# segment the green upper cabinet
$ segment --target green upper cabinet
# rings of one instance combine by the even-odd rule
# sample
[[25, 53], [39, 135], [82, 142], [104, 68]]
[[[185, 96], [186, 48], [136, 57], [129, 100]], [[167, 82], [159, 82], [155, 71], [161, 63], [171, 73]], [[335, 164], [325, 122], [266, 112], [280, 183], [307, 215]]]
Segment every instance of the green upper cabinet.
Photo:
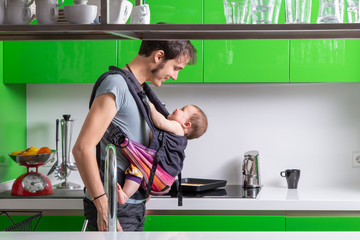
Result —
[[109, 65], [116, 65], [116, 41], [8, 41], [4, 43], [4, 83], [94, 83], [101, 74], [106, 71]]
[[[320, 40], [290, 40], [290, 82], [360, 82], [360, 70], [359, 66], [360, 62], [360, 40], [356, 39], [328, 39]], [[319, 10], [319, 1], [312, 1], [312, 8], [311, 23], [316, 23]], [[347, 18], [345, 10], [345, 19]]]
[[[151, 24], [163, 23], [172, 24], [203, 24], [203, 1], [184, 0], [180, 1], [158, 0], [147, 0], [146, 3], [149, 4], [151, 16]], [[188, 65], [182, 70], [180, 72], [176, 81], [177, 83], [192, 82], [203, 82], [203, 41], [199, 40], [191, 41], [197, 50], [197, 63], [194, 65]], [[131, 40], [121, 40], [119, 43], [118, 66], [121, 67], [130, 62], [138, 53], [141, 41]], [[173, 82], [170, 78], [166, 83], [172, 83]], [[135, 1], [130, 0], [134, 5]]]
[[338, 39], [334, 40], [291, 40], [290, 55], [290, 82], [360, 82], [360, 40], [356, 39]]
[[[204, 82], [222, 83], [229, 82], [289, 82], [289, 40], [206, 40], [204, 43]], [[213, 0], [204, 1], [204, 24], [226, 24], [224, 13], [223, 1]], [[279, 23], [285, 23], [284, 6], [283, 0], [280, 12]]]

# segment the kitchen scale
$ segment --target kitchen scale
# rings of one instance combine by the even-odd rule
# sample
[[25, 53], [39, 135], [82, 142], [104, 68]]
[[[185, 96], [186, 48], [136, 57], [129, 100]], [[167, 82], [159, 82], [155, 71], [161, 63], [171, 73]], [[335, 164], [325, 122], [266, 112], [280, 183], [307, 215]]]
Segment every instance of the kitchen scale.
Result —
[[13, 184], [11, 194], [17, 196], [35, 196], [52, 194], [53, 190], [52, 185], [48, 177], [38, 172], [38, 167], [44, 165], [51, 160], [53, 160], [56, 152], [55, 150], [51, 150], [51, 153], [40, 154], [32, 155], [9, 155], [11, 159], [15, 161], [19, 165], [27, 167], [27, 172], [18, 177]]

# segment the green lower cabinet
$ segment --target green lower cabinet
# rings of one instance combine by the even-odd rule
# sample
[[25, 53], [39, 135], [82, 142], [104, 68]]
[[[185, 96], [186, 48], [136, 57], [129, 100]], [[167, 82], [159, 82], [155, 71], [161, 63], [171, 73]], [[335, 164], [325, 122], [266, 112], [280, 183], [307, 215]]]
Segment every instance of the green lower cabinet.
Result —
[[8, 41], [4, 42], [4, 83], [94, 83], [102, 73], [106, 71], [109, 65], [117, 65], [117, 41], [112, 41]]
[[286, 217], [286, 231], [360, 231], [360, 217], [336, 216], [332, 217], [321, 217], [318, 216], [314, 217]]
[[240, 216], [208, 215], [147, 215], [145, 221], [145, 231], [285, 231], [285, 216]]
[[[25, 224], [20, 225], [26, 227], [26, 231], [31, 231], [36, 227], [35, 231], [74, 231], [81, 232], [85, 218], [84, 216], [59, 216], [43, 215], [38, 222], [38, 217], [29, 222]], [[9, 218], [5, 215], [0, 215], [0, 227], [1, 225], [0, 231], [4, 231], [5, 229], [14, 225]], [[30, 215], [13, 215], [9, 213], [10, 216], [15, 223], [19, 223], [36, 214]], [[36, 226], [37, 221], [38, 225]]]
[[331, 40], [325, 39], [327, 40], [290, 40], [290, 82], [360, 82], [360, 68], [358, 67], [360, 63], [360, 39], [341, 39]]

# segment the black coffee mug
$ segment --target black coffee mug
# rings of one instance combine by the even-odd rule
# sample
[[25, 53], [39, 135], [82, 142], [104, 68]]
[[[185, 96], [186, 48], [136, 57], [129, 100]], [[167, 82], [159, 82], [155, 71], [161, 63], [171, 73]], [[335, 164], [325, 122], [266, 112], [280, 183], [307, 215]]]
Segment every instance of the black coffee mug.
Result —
[[290, 189], [296, 189], [297, 187], [300, 176], [300, 170], [298, 169], [288, 169], [279, 173], [281, 177], [286, 177], [287, 182], [289, 190]]

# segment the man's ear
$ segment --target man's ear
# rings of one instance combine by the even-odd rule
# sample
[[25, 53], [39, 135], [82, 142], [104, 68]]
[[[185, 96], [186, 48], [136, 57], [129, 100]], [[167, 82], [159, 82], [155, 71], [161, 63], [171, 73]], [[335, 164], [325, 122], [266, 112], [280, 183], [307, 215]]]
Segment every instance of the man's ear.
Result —
[[163, 60], [165, 54], [163, 50], [158, 50], [154, 52], [154, 59], [155, 63], [157, 63]]

